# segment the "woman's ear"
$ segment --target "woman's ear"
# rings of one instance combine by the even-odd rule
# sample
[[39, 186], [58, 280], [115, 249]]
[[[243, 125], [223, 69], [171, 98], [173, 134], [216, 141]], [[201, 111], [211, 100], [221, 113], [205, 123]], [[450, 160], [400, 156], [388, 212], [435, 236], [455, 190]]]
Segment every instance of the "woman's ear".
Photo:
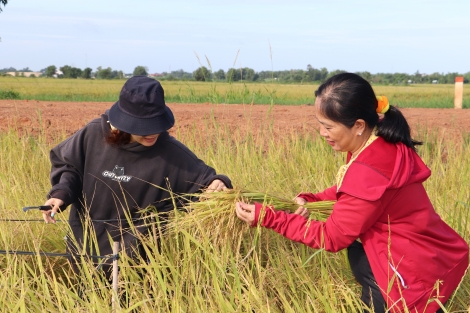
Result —
[[366, 128], [367, 124], [366, 123], [363, 119], [357, 119], [353, 127], [355, 129], [353, 130], [357, 132], [357, 135], [361, 136], [364, 132]]

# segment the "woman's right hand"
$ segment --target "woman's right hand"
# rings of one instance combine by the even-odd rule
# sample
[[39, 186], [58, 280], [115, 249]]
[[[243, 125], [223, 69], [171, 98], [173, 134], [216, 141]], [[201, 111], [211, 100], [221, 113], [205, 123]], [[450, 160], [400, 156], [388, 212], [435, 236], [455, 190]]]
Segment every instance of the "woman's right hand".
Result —
[[236, 202], [236, 213], [237, 217], [249, 225], [252, 225], [255, 219], [255, 205], [253, 204], [249, 204], [242, 202]]
[[43, 218], [46, 223], [56, 223], [56, 219], [55, 221], [54, 216], [59, 210], [60, 206], [64, 205], [64, 201], [60, 199], [56, 198], [51, 198], [46, 201], [44, 205], [47, 206], [51, 206], [51, 210], [43, 211], [42, 210]]
[[306, 204], [307, 202], [308, 201], [301, 197], [295, 197], [294, 200], [296, 203], [302, 206]]

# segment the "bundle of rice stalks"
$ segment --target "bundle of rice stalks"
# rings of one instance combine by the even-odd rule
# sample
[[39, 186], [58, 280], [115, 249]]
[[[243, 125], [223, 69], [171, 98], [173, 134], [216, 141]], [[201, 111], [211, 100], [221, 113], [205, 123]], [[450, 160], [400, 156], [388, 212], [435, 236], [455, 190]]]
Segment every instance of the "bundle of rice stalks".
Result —
[[[170, 221], [168, 228], [169, 232], [185, 230], [195, 237], [201, 236], [216, 245], [236, 245], [232, 248], [238, 249], [244, 236], [249, 226], [245, 223], [238, 219], [235, 213], [235, 203], [241, 201], [248, 203], [260, 202], [265, 206], [271, 206], [278, 210], [283, 210], [293, 212], [300, 206], [291, 199], [286, 199], [259, 192], [254, 192], [235, 188], [228, 191], [199, 194], [199, 201], [188, 203], [185, 208], [188, 213], [176, 214]], [[330, 215], [335, 201], [308, 202], [304, 207], [308, 209], [310, 213], [310, 219], [320, 220], [324, 220]]]

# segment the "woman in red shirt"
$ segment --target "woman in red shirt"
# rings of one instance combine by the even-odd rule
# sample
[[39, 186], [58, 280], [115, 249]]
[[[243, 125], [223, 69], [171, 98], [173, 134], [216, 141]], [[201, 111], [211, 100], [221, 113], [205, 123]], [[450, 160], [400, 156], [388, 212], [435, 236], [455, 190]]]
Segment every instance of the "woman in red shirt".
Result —
[[[400, 111], [389, 104], [385, 97], [376, 97], [370, 84], [358, 75], [344, 72], [329, 79], [316, 90], [315, 113], [320, 125], [320, 134], [334, 150], [348, 153], [347, 164], [339, 168], [335, 185], [317, 194], [303, 193], [297, 196], [296, 201], [300, 205], [313, 201], [336, 200], [332, 214], [325, 222], [315, 221], [307, 222], [308, 212], [301, 206], [294, 214], [263, 207], [260, 203], [250, 204], [240, 202], [236, 204], [236, 213], [240, 219], [254, 226], [260, 223], [262, 227], [270, 228], [288, 238], [317, 249], [321, 248], [333, 252], [347, 248], [350, 265], [353, 273], [363, 288], [361, 300], [376, 312], [403, 312], [406, 308], [413, 312], [439, 312], [441, 303], [445, 303], [460, 282], [468, 266], [469, 258], [469, 248], [465, 240], [446, 224], [435, 211], [422, 184], [432, 174], [416, 152], [415, 146], [421, 144], [411, 138], [409, 125]], [[260, 210], [264, 210], [260, 221]]]

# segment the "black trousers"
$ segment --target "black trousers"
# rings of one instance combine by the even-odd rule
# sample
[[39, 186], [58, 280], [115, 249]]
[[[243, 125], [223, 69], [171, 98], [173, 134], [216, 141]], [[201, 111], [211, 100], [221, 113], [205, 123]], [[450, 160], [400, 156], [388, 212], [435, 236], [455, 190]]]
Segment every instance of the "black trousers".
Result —
[[[386, 303], [376, 282], [370, 266], [370, 264], [364, 250], [362, 243], [354, 241], [347, 249], [350, 266], [355, 277], [362, 287], [362, 292], [361, 299], [365, 304], [371, 308], [374, 308], [373, 312], [378, 313], [385, 313]], [[364, 312], [369, 312], [368, 310], [364, 310]]]
[[[365, 310], [363, 312], [371, 312], [380, 313], [385, 312], [386, 303], [376, 282], [370, 266], [370, 264], [364, 250], [362, 243], [355, 241], [347, 248], [347, 251], [351, 269], [356, 279], [362, 285], [362, 292], [361, 299], [369, 308], [373, 308], [373, 311]], [[436, 313], [443, 313], [443, 309], [439, 309]]]

